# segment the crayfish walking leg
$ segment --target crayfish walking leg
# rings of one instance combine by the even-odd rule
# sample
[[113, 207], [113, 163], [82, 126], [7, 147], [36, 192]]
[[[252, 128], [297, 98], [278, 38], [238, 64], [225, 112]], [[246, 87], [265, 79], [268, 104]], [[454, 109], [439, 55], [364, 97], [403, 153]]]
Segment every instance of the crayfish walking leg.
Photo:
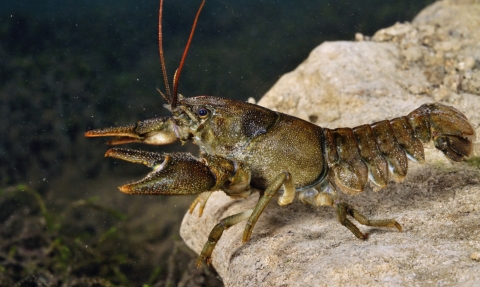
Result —
[[200, 255], [199, 256], [196, 263], [197, 267], [201, 266], [204, 259], [208, 266], [211, 262], [211, 255], [217, 243], [221, 237], [223, 233], [223, 231], [236, 224], [248, 218], [252, 213], [254, 209], [249, 209], [243, 212], [221, 219], [220, 221], [212, 230], [209, 235], [208, 240], [205, 244]]
[[278, 191], [282, 184], [284, 185], [284, 192], [283, 196], [279, 198], [279, 205], [285, 205], [289, 204], [293, 201], [295, 194], [295, 189], [293, 185], [292, 178], [289, 172], [285, 172], [278, 175], [274, 181], [265, 191], [260, 198], [253, 212], [248, 221], [244, 231], [243, 238], [243, 242], [247, 242], [250, 238], [253, 228], [259, 217], [272, 198]]
[[332, 190], [327, 179], [316, 186], [316, 189], [312, 189], [300, 191], [299, 198], [301, 202], [317, 207], [322, 206], [328, 206], [336, 208], [337, 218], [340, 223], [347, 228], [359, 239], [368, 239], [368, 233], [362, 233], [359, 229], [347, 216], [353, 217], [360, 224], [373, 227], [394, 227], [401, 231], [403, 230], [401, 226], [395, 219], [388, 219], [372, 220], [367, 218], [347, 203], [340, 201], [337, 197], [336, 192]]
[[392, 219], [374, 220], [367, 219], [364, 215], [360, 214], [359, 212], [349, 205], [345, 203], [337, 203], [337, 215], [339, 222], [350, 230], [357, 238], [362, 239], [368, 239], [368, 233], [363, 233], [359, 230], [357, 226], [352, 223], [346, 216], [348, 215], [354, 218], [361, 224], [366, 226], [377, 227], [396, 227], [401, 233], [402, 227], [396, 220]]
[[199, 268], [204, 260], [209, 265], [211, 261], [211, 255], [217, 243], [220, 239], [223, 233], [223, 231], [236, 224], [248, 218], [249, 218], [246, 225], [243, 236], [243, 242], [247, 242], [249, 240], [254, 227], [259, 217], [272, 198], [278, 191], [283, 184], [284, 190], [284, 194], [279, 199], [279, 205], [285, 205], [290, 204], [293, 200], [295, 196], [295, 190], [290, 172], [283, 172], [277, 176], [273, 182], [261, 195], [254, 209], [249, 209], [243, 212], [221, 219], [219, 223], [213, 228], [209, 235], [208, 240], [204, 246], [196, 264]]

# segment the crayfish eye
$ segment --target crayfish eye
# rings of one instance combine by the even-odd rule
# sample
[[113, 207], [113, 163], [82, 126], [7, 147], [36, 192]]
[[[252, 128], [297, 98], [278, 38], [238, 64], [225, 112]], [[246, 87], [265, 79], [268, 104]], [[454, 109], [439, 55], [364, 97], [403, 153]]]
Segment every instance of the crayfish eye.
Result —
[[207, 117], [209, 113], [209, 111], [205, 108], [200, 108], [197, 112], [200, 118], [202, 118], [202, 119]]

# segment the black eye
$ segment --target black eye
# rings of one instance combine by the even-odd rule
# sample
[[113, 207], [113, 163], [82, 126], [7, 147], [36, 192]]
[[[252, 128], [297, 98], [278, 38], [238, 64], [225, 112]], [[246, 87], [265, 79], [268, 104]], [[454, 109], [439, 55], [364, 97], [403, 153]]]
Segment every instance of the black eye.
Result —
[[198, 114], [200, 118], [205, 118], [208, 114], [208, 110], [205, 108], [201, 108], [198, 110]]

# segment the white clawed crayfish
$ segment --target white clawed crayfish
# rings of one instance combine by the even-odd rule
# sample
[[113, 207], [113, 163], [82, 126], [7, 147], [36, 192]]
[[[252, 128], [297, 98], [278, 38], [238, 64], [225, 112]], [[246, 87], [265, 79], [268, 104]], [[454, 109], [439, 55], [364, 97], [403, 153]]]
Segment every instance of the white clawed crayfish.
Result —
[[188, 153], [178, 153], [164, 154], [127, 149], [114, 148], [107, 151], [106, 156], [146, 165], [154, 169], [144, 179], [119, 187], [122, 192], [130, 194], [188, 195], [199, 194], [189, 209], [191, 213], [198, 204], [200, 217], [207, 201], [212, 192], [219, 190], [234, 198], [245, 198], [258, 191], [260, 195], [258, 203], [252, 208], [223, 219], [213, 228], [197, 262], [198, 267], [204, 260], [210, 264], [212, 251], [225, 229], [247, 219], [242, 241], [248, 241], [257, 220], [272, 198], [282, 188], [283, 192], [278, 199], [278, 205], [289, 205], [297, 196], [302, 202], [316, 206], [330, 206], [336, 209], [339, 222], [360, 239], [368, 238], [349, 218], [355, 219], [360, 224], [377, 227], [394, 227], [401, 231], [401, 225], [393, 219], [369, 220], [352, 207], [339, 199], [337, 191], [353, 195], [363, 191], [369, 181], [375, 191], [384, 188], [391, 180], [401, 182], [407, 174], [408, 158], [420, 163], [424, 162], [423, 144], [433, 141], [435, 146], [453, 161], [461, 161], [471, 154], [474, 131], [464, 115], [454, 108], [438, 103], [425, 104], [405, 116], [350, 128], [329, 129], [320, 127], [304, 120], [245, 102], [210, 96], [184, 97], [178, 94], [179, 78], [204, 0], [198, 11], [182, 59], [173, 79], [173, 91], [169, 87], [162, 47], [162, 18], [163, 0], [161, 0], [159, 12], [159, 51], [166, 93], [160, 92], [167, 102], [166, 106], [173, 116], [156, 118], [125, 126], [92, 130], [85, 133], [87, 137], [115, 136], [108, 143], [112, 145], [136, 142], [157, 145], [191, 141], [200, 147], [200, 154], [197, 158]]

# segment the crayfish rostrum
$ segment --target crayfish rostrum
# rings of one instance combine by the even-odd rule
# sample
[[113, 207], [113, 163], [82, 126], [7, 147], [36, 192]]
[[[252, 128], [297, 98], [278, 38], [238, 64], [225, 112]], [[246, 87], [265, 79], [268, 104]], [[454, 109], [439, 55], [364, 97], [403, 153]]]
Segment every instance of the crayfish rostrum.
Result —
[[200, 217], [211, 193], [220, 189], [232, 198], [245, 198], [256, 192], [261, 193], [256, 207], [222, 219], [212, 230], [197, 262], [211, 262], [211, 254], [223, 231], [235, 224], [248, 219], [243, 236], [243, 241], [248, 241], [257, 220], [274, 195], [283, 188], [277, 202], [281, 205], [289, 205], [297, 195], [302, 202], [316, 206], [330, 206], [335, 208], [339, 221], [357, 237], [364, 240], [367, 236], [346, 216], [352, 217], [360, 224], [377, 227], [394, 227], [401, 231], [401, 225], [393, 219], [379, 220], [370, 220], [349, 205], [341, 201], [337, 195], [338, 191], [353, 195], [362, 192], [369, 181], [375, 190], [385, 187], [390, 180], [398, 182], [405, 178], [408, 166], [407, 158], [422, 163], [424, 159], [423, 143], [433, 141], [436, 147], [453, 161], [461, 161], [471, 154], [474, 130], [462, 113], [451, 107], [438, 103], [425, 104], [406, 116], [351, 128], [323, 128], [298, 118], [249, 103], [211, 96], [183, 97], [177, 93], [179, 77], [203, 3], [197, 13], [192, 30], [179, 67], [174, 77], [172, 93], [169, 86], [163, 56], [161, 22], [163, 1], [161, 1], [159, 15], [159, 36], [160, 56], [167, 95], [161, 93], [168, 103], [167, 107], [173, 116], [151, 119], [127, 126], [93, 130], [86, 132], [86, 137], [115, 136], [108, 144], [115, 145], [134, 142], [159, 145], [191, 141], [200, 147], [200, 154], [197, 158], [188, 153], [178, 153], [164, 154], [127, 149], [114, 148], [107, 151], [106, 156], [144, 164], [154, 169], [143, 180], [119, 187], [122, 192], [132, 194], [149, 194], [176, 195], [199, 194], [189, 209], [191, 213], [198, 204]]

